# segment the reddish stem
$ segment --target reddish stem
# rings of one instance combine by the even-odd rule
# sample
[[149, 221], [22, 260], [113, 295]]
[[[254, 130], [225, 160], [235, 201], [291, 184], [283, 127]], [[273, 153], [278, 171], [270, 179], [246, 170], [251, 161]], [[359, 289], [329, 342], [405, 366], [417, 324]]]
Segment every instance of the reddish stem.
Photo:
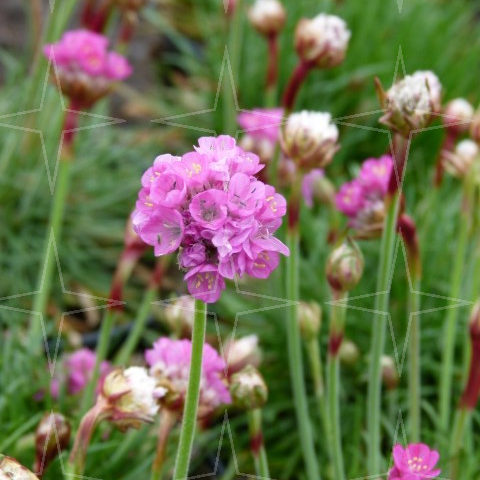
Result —
[[300, 87], [307, 75], [314, 66], [314, 62], [308, 62], [301, 60], [293, 72], [288, 83], [283, 96], [283, 105], [287, 114], [293, 109], [294, 103]]
[[343, 341], [344, 336], [343, 332], [336, 332], [330, 334], [329, 338], [328, 351], [331, 356], [334, 357], [338, 354], [340, 348]]
[[419, 278], [421, 274], [421, 264], [419, 243], [416, 226], [414, 220], [406, 214], [401, 214], [398, 219], [397, 224], [397, 230], [404, 241], [407, 251], [407, 260], [410, 272], [414, 278]]
[[253, 455], [258, 457], [263, 446], [263, 435], [262, 431], [258, 431], [255, 435], [251, 436], [250, 443], [250, 447]]
[[392, 197], [399, 189], [403, 179], [405, 166], [406, 162], [407, 153], [410, 140], [411, 139], [407, 139], [399, 134], [395, 134], [393, 138], [393, 153], [394, 167], [391, 173], [388, 188], [388, 192]]
[[267, 90], [275, 88], [277, 82], [278, 74], [278, 34], [272, 34], [267, 37], [268, 47], [268, 64], [266, 82], [266, 88]]
[[470, 367], [468, 380], [460, 401], [460, 407], [472, 410], [476, 407], [480, 393], [480, 333], [476, 325], [472, 325], [470, 328], [470, 333], [472, 348]]
[[435, 170], [434, 181], [434, 186], [437, 188], [441, 186], [443, 179], [444, 169], [442, 160], [443, 152], [452, 152], [454, 149], [456, 141], [458, 137], [458, 131], [453, 128], [446, 127], [446, 134], [439, 154], [437, 158]]

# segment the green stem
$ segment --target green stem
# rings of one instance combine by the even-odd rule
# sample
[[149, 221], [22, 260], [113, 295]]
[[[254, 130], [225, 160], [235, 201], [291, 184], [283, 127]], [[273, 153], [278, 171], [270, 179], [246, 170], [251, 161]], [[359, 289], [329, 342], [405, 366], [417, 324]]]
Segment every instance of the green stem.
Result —
[[153, 287], [149, 287], [145, 292], [133, 326], [124, 344], [115, 359], [114, 363], [118, 365], [126, 365], [139, 342], [143, 332], [152, 307], [152, 303], [157, 299], [157, 286]]
[[458, 478], [460, 462], [460, 453], [462, 448], [464, 436], [465, 428], [469, 422], [471, 415], [471, 411], [466, 408], [460, 408], [457, 412], [453, 433], [452, 441], [451, 446], [451, 470], [449, 478], [452, 480], [457, 480]]
[[286, 261], [286, 288], [287, 298], [294, 304], [287, 311], [287, 336], [289, 363], [294, 402], [299, 431], [301, 445], [307, 472], [307, 479], [312, 480], [320, 479], [319, 467], [315, 450], [311, 422], [309, 417], [306, 391], [303, 373], [303, 363], [301, 347], [301, 340], [297, 316], [299, 293], [299, 231], [298, 227], [299, 185], [295, 185], [292, 191], [289, 208], [289, 220], [290, 224], [287, 233], [287, 243], [290, 250], [290, 255]]
[[202, 367], [203, 349], [205, 337], [207, 310], [206, 304], [199, 300], [195, 300], [195, 313], [192, 334], [192, 349], [190, 371], [179, 442], [173, 478], [175, 480], [186, 480], [188, 475], [190, 459], [195, 431], [199, 396]]
[[102, 322], [96, 352], [96, 363], [90, 379], [84, 391], [81, 406], [81, 411], [85, 413], [93, 402], [96, 385], [97, 386], [100, 373], [100, 368], [101, 364], [107, 357], [110, 338], [111, 334], [118, 312], [117, 310], [108, 308]]
[[412, 288], [409, 292], [409, 307], [411, 320], [409, 342], [408, 346], [409, 350], [409, 375], [408, 380], [409, 396], [409, 420], [410, 436], [409, 440], [412, 442], [420, 442], [420, 409], [421, 391], [420, 358], [420, 337], [421, 337], [419, 309], [420, 309], [420, 298], [419, 294], [420, 286], [420, 277], [412, 278]]
[[[31, 352], [39, 352], [42, 344], [41, 339], [41, 320], [44, 316], [46, 312], [46, 308], [51, 289], [53, 270], [54, 272], [55, 259], [54, 242], [58, 243], [60, 239], [65, 206], [70, 184], [72, 163], [73, 163], [73, 136], [68, 142], [64, 142], [61, 156], [59, 160], [58, 171], [53, 199], [51, 206], [48, 225], [45, 240], [42, 257], [43, 261], [43, 267], [39, 271], [39, 275], [37, 281], [37, 290], [34, 297], [32, 311], [34, 312], [30, 318], [28, 337], [28, 345]], [[70, 121], [76, 121], [71, 118], [68, 120], [69, 114], [67, 113], [65, 120], [65, 126], [69, 125]]]
[[176, 425], [177, 418], [175, 414], [166, 409], [162, 409], [160, 416], [160, 426], [158, 434], [156, 453], [154, 461], [152, 465], [151, 480], [160, 480], [162, 477], [162, 471], [166, 455], [166, 451], [169, 437], [172, 429]]
[[[336, 303], [331, 305], [330, 334], [329, 352], [327, 359], [327, 404], [329, 435], [329, 440], [332, 445], [332, 456], [335, 480], [344, 480], [345, 476], [343, 458], [343, 454], [341, 436], [339, 398], [339, 386], [340, 382], [339, 373], [339, 357], [338, 353], [343, 338], [346, 315], [346, 305]], [[348, 294], [338, 292], [334, 294], [334, 301], [346, 300]]]
[[386, 200], [387, 204], [387, 215], [385, 220], [381, 243], [380, 256], [374, 309], [375, 313], [373, 320], [370, 360], [368, 380], [367, 409], [367, 435], [368, 457], [368, 471], [370, 475], [377, 475], [381, 470], [380, 432], [381, 422], [381, 357], [383, 353], [386, 333], [386, 324], [384, 320], [384, 312], [388, 312], [389, 300], [389, 283], [395, 244], [396, 232], [396, 224], [399, 207], [399, 193], [392, 193]]
[[256, 474], [257, 478], [262, 478], [266, 480], [270, 479], [267, 455], [266, 452], [263, 439], [262, 426], [262, 413], [260, 408], [249, 410], [248, 415], [251, 444], [252, 453], [254, 461]]
[[467, 248], [470, 225], [469, 205], [470, 199], [470, 181], [466, 181], [464, 187], [463, 211], [460, 217], [460, 225], [453, 268], [449, 293], [450, 301], [450, 307], [447, 311], [443, 335], [444, 341], [442, 355], [442, 360], [440, 377], [439, 410], [439, 437], [443, 438], [447, 433], [450, 419], [451, 403], [452, 376], [456, 333], [456, 325], [458, 314], [458, 308], [454, 308], [461, 291], [462, 282], [464, 271], [464, 262]]

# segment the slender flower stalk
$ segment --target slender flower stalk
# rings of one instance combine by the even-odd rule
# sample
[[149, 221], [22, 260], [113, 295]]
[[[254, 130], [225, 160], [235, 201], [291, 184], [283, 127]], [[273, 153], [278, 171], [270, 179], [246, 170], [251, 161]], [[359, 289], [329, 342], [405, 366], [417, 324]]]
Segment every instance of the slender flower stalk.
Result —
[[395, 167], [392, 171], [387, 195], [385, 199], [386, 209], [386, 215], [381, 240], [379, 266], [378, 271], [375, 302], [375, 312], [372, 330], [370, 361], [368, 379], [367, 409], [368, 461], [368, 470], [370, 474], [377, 474], [380, 469], [380, 436], [381, 414], [381, 357], [383, 353], [386, 333], [386, 326], [383, 316], [380, 312], [388, 312], [389, 296], [389, 283], [391, 267], [394, 253], [396, 228], [400, 202], [399, 188], [399, 181], [402, 177], [405, 163], [408, 141], [397, 133], [394, 137], [394, 146], [395, 152], [394, 159]]
[[409, 287], [409, 320], [410, 324], [408, 348], [409, 366], [408, 386], [409, 390], [409, 438], [414, 442], [420, 441], [420, 411], [421, 389], [420, 366], [420, 318], [419, 314], [420, 306], [420, 298], [419, 294], [421, 279], [421, 263], [419, 245], [415, 223], [409, 216], [402, 214], [399, 219], [397, 228], [404, 242], [407, 252], [407, 260], [410, 284]]
[[203, 347], [205, 340], [205, 336], [207, 312], [207, 306], [202, 300], [195, 300], [195, 313], [192, 334], [192, 349], [188, 385], [183, 413], [183, 417], [178, 448], [173, 477], [176, 480], [186, 480], [188, 476], [191, 453], [195, 431], [200, 391], [200, 382], [202, 371], [202, 363]]
[[294, 403], [300, 435], [300, 440], [308, 477], [312, 479], [321, 479], [317, 457], [315, 450], [311, 423], [308, 411], [308, 406], [305, 382], [303, 375], [303, 365], [300, 332], [297, 318], [298, 314], [299, 286], [299, 242], [300, 238], [299, 229], [300, 191], [301, 186], [298, 178], [292, 187], [288, 209], [287, 244], [291, 252], [286, 262], [286, 289], [287, 297], [293, 304], [287, 311], [287, 336], [289, 363]]
[[172, 412], [167, 409], [162, 409], [160, 415], [159, 429], [158, 431], [157, 444], [155, 457], [152, 465], [151, 480], [160, 480], [162, 477], [162, 472], [166, 455], [167, 447], [170, 434], [177, 421], [177, 416]]
[[70, 184], [71, 170], [74, 154], [75, 129], [78, 121], [77, 104], [71, 102], [68, 110], [66, 111], [62, 130], [63, 143], [58, 166], [58, 176], [56, 180], [55, 190], [51, 206], [47, 231], [42, 257], [44, 267], [40, 269], [37, 284], [37, 290], [34, 297], [32, 311], [36, 313], [31, 316], [28, 335], [28, 344], [31, 351], [38, 353], [41, 345], [41, 325], [38, 316], [45, 314], [51, 287], [55, 261], [55, 243], [60, 240], [64, 212]]
[[262, 428], [262, 412], [261, 408], [257, 408], [248, 411], [249, 428], [250, 436], [250, 445], [254, 461], [257, 478], [266, 480], [271, 478], [270, 477], [267, 455], [264, 444]]
[[[439, 406], [439, 438], [443, 438], [447, 432], [450, 419], [451, 405], [451, 392], [456, 330], [456, 326], [458, 315], [458, 309], [451, 308], [447, 310], [444, 328], [444, 342], [442, 352], [442, 358], [440, 379]], [[461, 291], [465, 265], [465, 257], [468, 245], [468, 241], [471, 225], [473, 185], [471, 175], [467, 175], [464, 179], [462, 209], [459, 221], [460, 223], [458, 237], [452, 271], [449, 295], [452, 305], [460, 295]]]
[[315, 64], [314, 62], [308, 62], [301, 59], [292, 73], [289, 80], [286, 88], [284, 92], [283, 97], [282, 103], [285, 110], [285, 116], [291, 113], [294, 107], [296, 98], [302, 84], [310, 71], [314, 68]]

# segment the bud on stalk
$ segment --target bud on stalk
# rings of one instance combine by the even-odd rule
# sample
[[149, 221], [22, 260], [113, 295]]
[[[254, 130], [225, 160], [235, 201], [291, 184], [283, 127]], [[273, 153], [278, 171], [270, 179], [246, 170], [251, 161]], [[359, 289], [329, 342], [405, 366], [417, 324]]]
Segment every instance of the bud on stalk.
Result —
[[397, 388], [399, 381], [399, 376], [393, 359], [391, 356], [383, 355], [381, 358], [381, 366], [382, 378], [383, 382], [388, 390], [393, 390]]
[[239, 372], [232, 375], [230, 385], [230, 392], [233, 404], [239, 408], [246, 410], [258, 409], [264, 406], [268, 398], [268, 389], [263, 378], [257, 369], [250, 365]]
[[39, 480], [38, 477], [25, 467], [21, 465], [18, 461], [10, 457], [0, 455], [0, 480]]
[[258, 343], [258, 337], [255, 335], [249, 335], [235, 340], [228, 340], [224, 349], [224, 357], [227, 365], [228, 375], [234, 374], [242, 370], [248, 366], [252, 366], [256, 368], [260, 365], [261, 359], [261, 352]]
[[321, 328], [322, 318], [322, 311], [319, 303], [313, 302], [300, 302], [298, 306], [298, 320], [302, 337], [307, 342], [318, 337]]
[[71, 428], [67, 419], [61, 414], [51, 412], [44, 415], [38, 424], [35, 436], [35, 456], [34, 471], [41, 477], [50, 464], [68, 445], [70, 440]]

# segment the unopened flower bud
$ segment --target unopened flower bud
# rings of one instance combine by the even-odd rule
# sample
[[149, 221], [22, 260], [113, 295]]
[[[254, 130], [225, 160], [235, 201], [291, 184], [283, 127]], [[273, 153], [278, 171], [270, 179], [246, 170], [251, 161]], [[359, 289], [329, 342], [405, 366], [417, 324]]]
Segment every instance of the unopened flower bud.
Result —
[[193, 325], [193, 320], [195, 308], [194, 303], [195, 301], [193, 297], [185, 296], [173, 300], [165, 306], [162, 316], [170, 331], [174, 332], [180, 337], [189, 337], [191, 333]]
[[0, 456], [0, 480], [38, 480], [38, 477], [25, 467], [21, 465], [18, 461], [10, 457], [6, 456]]
[[326, 270], [327, 279], [331, 287], [334, 292], [347, 292], [355, 287], [363, 274], [364, 262], [363, 256], [359, 248], [355, 242], [349, 238], [331, 252], [327, 261]]
[[480, 150], [478, 146], [473, 140], [465, 139], [457, 144], [456, 149], [452, 152], [445, 150], [442, 153], [442, 164], [444, 169], [453, 176], [460, 178], [464, 178], [469, 172], [476, 158], [479, 156]]
[[38, 424], [35, 435], [35, 464], [34, 469], [36, 473], [42, 476], [44, 471], [48, 466], [68, 445], [70, 440], [71, 428], [67, 419], [62, 414], [50, 412], [44, 415]]
[[469, 126], [474, 114], [474, 108], [468, 101], [462, 98], [457, 98], [447, 103], [444, 110], [444, 115], [443, 121], [445, 126], [449, 129], [453, 130], [458, 133], [466, 132], [469, 128]]
[[344, 20], [334, 15], [320, 14], [312, 19], [301, 19], [296, 27], [295, 36], [295, 47], [298, 54], [304, 62], [313, 63], [320, 68], [329, 68], [334, 67], [342, 63], [345, 57], [348, 44], [351, 34]]
[[398, 385], [399, 381], [399, 376], [393, 359], [391, 356], [383, 355], [380, 362], [381, 363], [382, 379], [387, 389], [391, 390], [395, 389]]
[[357, 363], [360, 354], [357, 345], [352, 341], [348, 339], [344, 339], [340, 347], [339, 352], [339, 357], [341, 362], [347, 365], [354, 365]]
[[122, 369], [117, 369], [111, 372], [105, 379], [101, 394], [102, 399], [106, 404], [105, 410], [107, 413], [106, 418], [114, 423], [119, 429], [123, 431], [129, 428], [139, 428], [142, 422], [151, 422], [159, 407], [157, 399], [165, 394], [166, 389], [157, 386], [155, 379], [148, 374], [146, 369], [141, 367], [130, 367], [124, 370]]
[[331, 120], [331, 115], [327, 113], [303, 111], [301, 112], [292, 114], [288, 117], [286, 125], [281, 137], [281, 143], [285, 154], [290, 158], [296, 162], [299, 167], [307, 170], [314, 168], [322, 168], [329, 164], [332, 160], [339, 147], [337, 142], [338, 138], [338, 131], [337, 127]]
[[412, 75], [408, 75], [396, 83], [385, 93], [379, 84], [377, 85], [382, 106], [386, 112], [379, 121], [393, 130], [406, 137], [413, 131], [426, 127], [430, 122], [434, 113], [439, 113], [441, 106], [441, 93], [442, 87], [436, 75], [429, 71], [418, 71]]
[[248, 366], [232, 376], [230, 386], [230, 393], [232, 398], [233, 404], [240, 408], [247, 410], [260, 408], [266, 403], [268, 396], [268, 390], [263, 378], [256, 368], [252, 366]]
[[304, 340], [308, 341], [317, 337], [321, 328], [322, 312], [320, 305], [315, 302], [300, 302], [298, 306], [298, 320], [301, 334]]
[[252, 7], [249, 10], [248, 15], [249, 19], [253, 26], [259, 33], [268, 37], [269, 36], [277, 35], [284, 27], [286, 19], [286, 14], [283, 5], [277, 0], [256, 0]]
[[259, 366], [261, 359], [261, 352], [258, 345], [258, 337], [253, 334], [241, 338], [237, 340], [229, 340], [226, 344], [224, 350], [224, 356], [227, 366], [229, 376], [230, 375], [239, 371], [249, 365], [256, 367]]
[[477, 301], [473, 307], [470, 316], [470, 332], [472, 337], [477, 337], [480, 341], [480, 301]]

